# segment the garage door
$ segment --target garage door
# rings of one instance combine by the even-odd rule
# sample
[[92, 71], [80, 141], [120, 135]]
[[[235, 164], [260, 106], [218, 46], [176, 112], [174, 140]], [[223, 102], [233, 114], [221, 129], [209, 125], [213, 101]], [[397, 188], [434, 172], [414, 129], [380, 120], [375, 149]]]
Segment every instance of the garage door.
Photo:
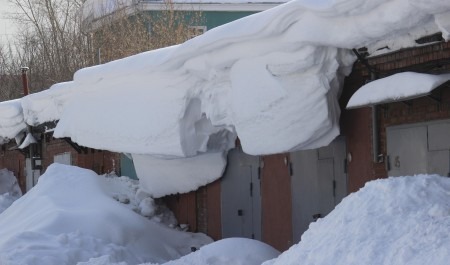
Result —
[[444, 176], [449, 176], [450, 154], [450, 120], [433, 122], [401, 126], [388, 127], [386, 131], [387, 135], [388, 176], [401, 176], [419, 174], [438, 174]]
[[228, 155], [228, 162], [226, 170], [221, 182], [222, 223], [222, 235], [224, 238], [233, 237], [243, 237], [261, 240], [261, 199], [259, 169], [259, 157], [255, 156], [251, 156], [243, 153], [241, 149], [237, 148], [230, 151]]
[[328, 146], [313, 150], [300, 151], [291, 153], [292, 173], [292, 192], [293, 222], [293, 238], [295, 242], [299, 241], [301, 236], [307, 229], [310, 223], [320, 217], [323, 217], [333, 210], [336, 205], [347, 195], [347, 177], [345, 164], [346, 152], [346, 143], [344, 137], [338, 137]]

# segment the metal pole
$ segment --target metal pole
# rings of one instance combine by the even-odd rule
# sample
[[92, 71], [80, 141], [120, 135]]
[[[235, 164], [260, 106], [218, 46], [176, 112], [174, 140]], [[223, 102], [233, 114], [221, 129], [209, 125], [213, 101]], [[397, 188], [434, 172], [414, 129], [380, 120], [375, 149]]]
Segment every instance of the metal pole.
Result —
[[[23, 92], [23, 96], [25, 96], [29, 95], [29, 88], [27, 72], [30, 69], [27, 67], [21, 67], [22, 76]], [[28, 155], [30, 160], [31, 166], [30, 172], [31, 174], [31, 178], [32, 184], [30, 185], [34, 186], [35, 179], [34, 178], [34, 157], [33, 159], [34, 153], [34, 148], [33, 144], [31, 144], [27, 147], [29, 148], [28, 152], [29, 151]], [[27, 125], [27, 134], [32, 133], [32, 129], [30, 125]]]

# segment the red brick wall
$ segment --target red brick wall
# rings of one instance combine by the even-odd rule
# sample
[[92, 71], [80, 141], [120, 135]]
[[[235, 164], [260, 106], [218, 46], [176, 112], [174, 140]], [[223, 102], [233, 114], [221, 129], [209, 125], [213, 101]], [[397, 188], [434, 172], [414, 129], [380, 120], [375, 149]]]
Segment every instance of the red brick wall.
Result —
[[221, 239], [221, 209], [220, 180], [216, 181], [195, 191], [189, 193], [166, 196], [163, 199], [169, 209], [173, 211], [175, 216], [180, 224], [189, 224], [189, 231], [196, 232], [201, 232], [206, 234], [215, 240]]
[[[348, 165], [348, 184], [349, 192], [355, 191], [364, 185], [367, 181], [388, 176], [383, 163], [374, 163], [372, 156], [372, 116], [370, 107], [351, 110], [344, 110], [341, 117], [341, 128], [347, 139], [347, 150], [352, 156], [352, 161]], [[443, 42], [421, 47], [408, 49], [367, 59], [368, 63], [376, 70], [379, 78], [388, 76], [394, 73], [408, 71], [430, 73], [450, 73], [450, 42]], [[443, 99], [440, 104], [429, 98], [421, 98], [410, 101], [410, 106], [403, 103], [384, 104], [378, 108], [379, 144], [381, 155], [386, 153], [386, 126], [421, 122], [442, 119], [450, 119], [450, 92], [445, 89], [439, 89], [436, 94]], [[354, 67], [352, 74], [346, 78], [343, 93], [341, 99], [341, 107], [344, 109], [351, 95], [369, 79], [369, 70], [359, 62]]]
[[197, 216], [196, 209], [197, 205], [196, 192], [194, 191], [189, 193], [172, 195], [164, 197], [163, 200], [171, 211], [173, 212], [179, 224], [188, 224], [189, 228], [189, 231], [193, 232], [197, 232]]
[[285, 251], [293, 244], [292, 221], [292, 207], [291, 184], [291, 178], [289, 172], [289, 154], [278, 154], [274, 155], [263, 156], [264, 167], [262, 168], [261, 185], [262, 225], [262, 241], [281, 251]]
[[120, 154], [107, 151], [93, 149], [87, 148], [85, 152], [78, 153], [73, 147], [64, 140], [60, 139], [56, 139], [52, 138], [45, 142], [42, 147], [43, 159], [43, 169], [45, 170], [50, 164], [54, 162], [54, 156], [60, 154], [70, 152], [72, 157], [72, 164], [81, 167], [93, 170], [98, 174], [102, 174], [114, 172], [119, 173], [120, 171]]

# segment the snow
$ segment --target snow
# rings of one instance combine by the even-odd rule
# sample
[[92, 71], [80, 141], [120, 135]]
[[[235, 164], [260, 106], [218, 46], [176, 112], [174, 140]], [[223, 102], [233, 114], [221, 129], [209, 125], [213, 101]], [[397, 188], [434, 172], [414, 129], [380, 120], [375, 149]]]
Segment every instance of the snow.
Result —
[[229, 238], [227, 239], [220, 240], [203, 247], [199, 250], [176, 260], [165, 263], [164, 265], [227, 265], [231, 264], [236, 265], [259, 265], [265, 261], [275, 258], [281, 253], [268, 245], [259, 241], [243, 238]]
[[9, 101], [0, 102], [0, 144], [4, 143], [11, 139], [13, 139], [22, 131], [26, 128], [26, 124], [25, 124], [20, 100], [11, 100]]
[[[170, 265], [213, 265], [238, 264], [288, 265], [292, 264], [319, 265], [361, 264], [418, 265], [426, 264], [447, 265], [450, 257], [450, 236], [448, 232], [450, 225], [450, 178], [431, 175], [392, 177], [369, 182], [360, 190], [347, 196], [330, 214], [311, 224], [299, 243], [280, 255], [278, 251], [263, 243], [251, 239], [237, 238], [224, 239], [213, 243], [205, 235], [180, 232], [165, 225], [173, 222], [172, 217], [163, 209], [144, 191], [138, 188], [138, 183], [125, 177], [99, 176], [89, 170], [54, 163], [39, 180], [37, 185], [0, 215], [0, 264], [42, 265], [65, 264], [92, 265], [130, 265], [134, 264], [149, 265], [163, 264]], [[1, 169], [0, 180], [15, 178], [10, 172]], [[192, 253], [191, 246], [198, 250]]]
[[72, 96], [74, 92], [72, 86], [73, 82], [64, 82], [55, 84], [48, 89], [40, 92], [28, 95], [21, 99], [21, 104], [23, 108], [23, 113], [25, 122], [30, 125], [33, 126], [39, 125], [45, 123], [59, 120], [65, 105]]
[[18, 146], [19, 149], [23, 149], [29, 146], [30, 144], [37, 143], [37, 141], [33, 136], [31, 133], [27, 133], [24, 140], [23, 141], [20, 145], [21, 146]]
[[0, 169], [0, 214], [4, 211], [16, 200], [22, 196], [22, 193], [16, 178], [12, 172], [6, 169]]
[[447, 41], [449, 41], [450, 39], [450, 12], [445, 13], [437, 14], [435, 20], [436, 18], [436, 23], [442, 33], [443, 38]]
[[363, 86], [357, 91], [353, 95], [347, 104], [347, 108], [354, 108], [377, 104], [387, 103], [401, 100], [405, 100], [422, 96], [429, 94], [433, 90], [450, 79], [450, 74], [435, 75], [410, 72], [403, 72], [380, 79], [372, 81]]
[[[24, 98], [22, 104], [26, 123], [34, 125], [60, 119], [54, 132], [54, 137], [67, 137], [82, 146], [131, 154], [143, 161], [145, 174], [139, 173], [142, 183], [149, 183], [159, 178], [158, 184], [146, 185], [150, 194], [162, 189], [167, 194], [188, 191], [219, 178], [224, 167], [218, 157], [226, 154], [239, 136], [244, 152], [254, 155], [264, 155], [316, 148], [328, 145], [339, 133], [340, 109], [338, 103], [344, 76], [350, 73], [355, 58], [350, 49], [367, 46], [371, 53], [388, 44], [391, 51], [413, 45], [418, 37], [448, 29], [448, 22], [444, 14], [450, 12], [450, 2], [438, 0], [391, 0], [346, 0], [326, 1], [294, 0], [263, 12], [255, 14], [211, 30], [180, 45], [142, 53], [105, 64], [82, 69], [75, 73], [73, 81], [56, 85], [47, 91]], [[173, 170], [157, 169], [152, 173], [145, 168], [145, 162], [163, 165], [162, 159], [177, 165]], [[209, 168], [201, 175], [196, 167], [180, 167], [195, 159], [198, 167]], [[214, 169], [201, 162], [218, 161]], [[195, 177], [183, 179], [183, 175]]]
[[194, 157], [177, 159], [163, 159], [150, 156], [140, 155], [133, 155], [133, 162], [136, 172], [140, 179], [140, 186], [154, 198], [162, 197], [169, 194], [180, 193], [186, 193], [195, 190], [200, 187], [212, 182], [221, 176], [225, 169], [226, 163], [226, 159], [223, 153], [219, 152], [199, 155]]
[[396, 177], [368, 182], [361, 190], [348, 196], [327, 216], [310, 225], [309, 229], [303, 234], [301, 241], [275, 259], [262, 264], [267, 265], [288, 265], [292, 264], [319, 265], [376, 264], [402, 265], [406, 264], [415, 265], [429, 264], [440, 265], [447, 265], [450, 258], [450, 236], [448, 232], [450, 227], [450, 179], [433, 175], [419, 175], [406, 177]]
[[141, 194], [139, 201], [135, 196], [138, 186], [125, 178], [113, 178], [97, 175], [89, 170], [53, 163], [40, 178], [37, 185], [13, 204], [0, 215], [0, 264], [48, 265], [75, 264], [94, 258], [102, 257], [114, 263], [124, 262], [129, 265], [147, 262], [163, 262], [178, 258], [191, 252], [191, 247], [198, 248], [213, 241], [205, 235], [182, 232], [172, 228], [160, 222], [165, 216], [156, 209], [152, 218], [147, 218], [137, 213], [143, 211], [147, 213], [151, 204], [145, 203], [144, 207], [139, 206], [143, 200], [150, 201]]

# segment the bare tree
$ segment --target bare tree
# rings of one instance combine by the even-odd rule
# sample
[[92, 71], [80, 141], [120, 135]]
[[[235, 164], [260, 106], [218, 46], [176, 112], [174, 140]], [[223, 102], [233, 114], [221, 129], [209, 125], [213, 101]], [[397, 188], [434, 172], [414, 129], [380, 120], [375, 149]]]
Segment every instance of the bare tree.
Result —
[[[112, 13], [105, 8], [101, 17], [89, 25], [83, 25], [92, 35], [91, 43], [96, 53], [97, 62], [105, 62], [139, 53], [144, 51], [156, 49], [181, 43], [192, 37], [192, 27], [203, 24], [202, 12], [199, 10], [177, 10], [171, 0], [167, 0], [162, 3], [164, 6], [160, 11], [151, 13], [140, 10], [135, 7], [130, 11], [130, 8], [119, 8]], [[115, 5], [120, 7], [120, 3]], [[131, 11], [132, 15], [128, 15]]]
[[136, 10], [130, 14], [126, 9], [119, 9], [103, 15], [93, 23], [86, 23], [80, 11], [84, 0], [8, 0], [20, 11], [12, 16], [19, 26], [20, 30], [17, 38], [0, 50], [0, 69], [2, 77], [0, 84], [2, 89], [1, 100], [18, 97], [20, 93], [5, 90], [21, 91], [21, 83], [18, 77], [20, 66], [28, 66], [30, 70], [29, 74], [31, 93], [48, 88], [54, 83], [71, 80], [75, 71], [84, 67], [125, 57], [145, 51], [183, 42], [192, 36], [191, 26], [202, 25], [202, 17], [201, 12], [193, 10], [189, 12], [176, 10], [171, 2], [167, 1], [162, 11], [153, 16], [148, 12]]

